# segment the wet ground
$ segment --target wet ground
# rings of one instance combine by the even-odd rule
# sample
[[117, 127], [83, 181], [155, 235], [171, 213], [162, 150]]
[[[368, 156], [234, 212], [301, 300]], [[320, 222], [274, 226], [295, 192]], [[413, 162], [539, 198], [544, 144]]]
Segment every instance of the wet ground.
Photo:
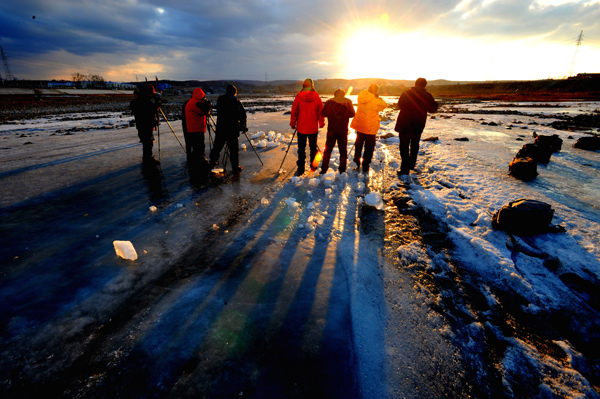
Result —
[[[360, 197], [343, 190], [323, 205], [326, 216], [313, 232], [299, 226], [300, 220], [282, 203], [293, 195], [303, 202], [310, 194], [288, 183], [297, 157], [292, 149], [286, 158], [283, 174], [277, 173], [287, 146], [258, 150], [264, 167], [250, 147], [241, 153], [242, 175], [210, 179], [188, 167], [181, 147], [163, 123], [160, 169], [140, 166], [141, 149], [131, 128], [56, 135], [34, 134], [13, 139], [24, 141], [18, 155], [6, 149], [0, 171], [3, 187], [0, 230], [6, 241], [0, 250], [2, 297], [0, 340], [3, 398], [38, 397], [40, 392], [49, 397], [254, 397], [258, 398], [333, 397], [411, 397], [461, 396], [467, 391], [459, 355], [443, 335], [431, 329], [430, 320], [437, 320], [413, 289], [411, 279], [384, 257], [385, 228], [383, 212], [362, 207]], [[116, 257], [113, 240], [132, 240], [140, 258], [134, 262]], [[271, 126], [284, 131], [288, 116], [270, 119]], [[389, 307], [404, 310], [387, 319]], [[382, 286], [381, 275], [387, 275], [388, 286]], [[263, 120], [249, 118], [258, 128]], [[261, 198], [268, 198], [269, 206], [261, 205]]]

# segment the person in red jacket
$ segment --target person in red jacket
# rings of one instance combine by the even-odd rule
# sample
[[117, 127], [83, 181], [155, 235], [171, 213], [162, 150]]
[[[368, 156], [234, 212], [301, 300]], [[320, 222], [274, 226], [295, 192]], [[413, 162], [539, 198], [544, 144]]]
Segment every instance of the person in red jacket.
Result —
[[355, 116], [355, 111], [351, 100], [345, 97], [345, 90], [339, 89], [334, 92], [334, 97], [328, 100], [325, 104], [321, 114], [324, 117], [328, 118], [327, 138], [323, 157], [321, 170], [320, 174], [325, 174], [329, 167], [330, 157], [334, 146], [337, 140], [340, 157], [339, 173], [344, 173], [347, 165], [347, 155], [348, 127], [349, 119]]
[[296, 173], [297, 177], [301, 175], [305, 172], [306, 143], [308, 139], [310, 151], [310, 157], [311, 163], [317, 153], [317, 143], [318, 129], [324, 127], [324, 118], [321, 114], [323, 107], [322, 100], [315, 90], [313, 80], [308, 78], [304, 81], [302, 89], [296, 96], [293, 103], [291, 113], [290, 126], [296, 130], [298, 134], [298, 159], [297, 164], [298, 168]]
[[200, 88], [196, 88], [192, 94], [192, 98], [185, 103], [183, 107], [182, 118], [182, 125], [186, 146], [186, 150], [189, 164], [198, 165], [204, 168], [208, 168], [208, 163], [205, 153], [205, 134], [207, 126], [207, 117], [210, 113], [212, 105], [206, 98], [204, 91]]
[[414, 87], [404, 92], [399, 99], [398, 104], [400, 111], [395, 127], [395, 131], [399, 132], [401, 160], [401, 169], [396, 172], [400, 175], [409, 174], [410, 170], [414, 169], [419, 149], [420, 138], [425, 126], [428, 112], [432, 113], [436, 112], [438, 108], [438, 104], [430, 93], [425, 90], [427, 83], [426, 79], [422, 78], [418, 78], [415, 83]]

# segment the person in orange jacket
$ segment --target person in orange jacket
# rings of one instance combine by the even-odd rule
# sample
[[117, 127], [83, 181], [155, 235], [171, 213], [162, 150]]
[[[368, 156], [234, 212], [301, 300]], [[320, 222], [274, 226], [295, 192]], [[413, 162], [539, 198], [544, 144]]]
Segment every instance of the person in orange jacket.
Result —
[[[357, 107], [356, 114], [350, 126], [356, 131], [357, 135], [355, 146], [354, 161], [357, 165], [357, 171], [362, 166], [363, 173], [368, 173], [376, 141], [376, 135], [380, 126], [380, 121], [379, 112], [384, 110], [388, 104], [378, 96], [379, 85], [371, 84], [368, 89], [360, 92], [357, 98]], [[364, 153], [361, 158], [363, 147], [364, 145]]]
[[207, 126], [207, 116], [210, 114], [212, 105], [206, 98], [204, 91], [200, 87], [193, 90], [192, 98], [184, 104], [182, 115], [182, 125], [186, 147], [186, 151], [189, 163], [203, 167], [208, 168], [208, 163], [205, 153], [205, 134]]
[[318, 129], [324, 127], [325, 123], [324, 118], [321, 114], [323, 108], [323, 104], [321, 99], [314, 88], [314, 82], [308, 77], [303, 83], [302, 89], [296, 96], [292, 106], [290, 122], [290, 126], [298, 132], [298, 157], [297, 164], [298, 168], [296, 174], [298, 176], [302, 175], [305, 170], [306, 146], [307, 139], [309, 144], [311, 163], [317, 153], [317, 143]]

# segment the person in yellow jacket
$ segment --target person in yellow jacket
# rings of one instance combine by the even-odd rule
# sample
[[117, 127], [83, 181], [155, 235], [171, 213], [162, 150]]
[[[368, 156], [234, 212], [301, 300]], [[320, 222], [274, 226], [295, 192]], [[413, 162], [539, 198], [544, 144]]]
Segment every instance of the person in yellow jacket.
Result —
[[[388, 104], [378, 96], [379, 86], [375, 84], [371, 84], [368, 89], [360, 92], [357, 98], [358, 105], [355, 116], [351, 123], [350, 127], [356, 131], [357, 136], [355, 144], [354, 162], [357, 164], [357, 171], [362, 164], [363, 173], [368, 173], [376, 141], [376, 135], [380, 126], [380, 121], [379, 112], [384, 110]], [[361, 160], [361, 154], [363, 150], [364, 145], [364, 152]]]

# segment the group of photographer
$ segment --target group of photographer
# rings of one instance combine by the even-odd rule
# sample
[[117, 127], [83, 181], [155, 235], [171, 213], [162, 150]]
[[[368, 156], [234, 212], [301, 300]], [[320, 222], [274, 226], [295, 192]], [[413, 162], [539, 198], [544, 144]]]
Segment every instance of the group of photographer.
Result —
[[[297, 177], [305, 173], [306, 147], [308, 142], [311, 164], [318, 153], [317, 139], [319, 128], [325, 127], [325, 117], [329, 120], [326, 142], [320, 174], [328, 172], [331, 154], [336, 141], [340, 152], [339, 173], [345, 172], [348, 158], [347, 143], [349, 120], [353, 118], [350, 125], [357, 133], [353, 160], [357, 165], [356, 169], [368, 174], [380, 124], [379, 113], [387, 107], [387, 103], [379, 97], [379, 87], [374, 83], [357, 95], [357, 111], [342, 89], [336, 90], [333, 97], [324, 104], [315, 90], [313, 79], [306, 79], [300, 92], [296, 95], [291, 110], [290, 125], [298, 134], [298, 144]], [[234, 174], [238, 174], [243, 170], [239, 163], [239, 145], [238, 140], [240, 132], [247, 132], [245, 109], [237, 97], [236, 86], [228, 85], [225, 93], [217, 99], [217, 123], [212, 125], [215, 129], [215, 140], [208, 161], [205, 155], [205, 133], [212, 121], [211, 111], [212, 105], [201, 88], [196, 88], [191, 97], [184, 105], [182, 111], [182, 126], [184, 134], [188, 164], [208, 171], [214, 169], [223, 147], [227, 145]], [[408, 174], [415, 166], [421, 134], [424, 129], [428, 112], [437, 112], [438, 104], [425, 89], [427, 82], [424, 78], [418, 78], [414, 87], [402, 94], [398, 102], [400, 112], [394, 129], [399, 133], [402, 163], [398, 174]], [[130, 107], [134, 115], [139, 138], [143, 145], [143, 164], [158, 164], [152, 153], [154, 137], [153, 132], [158, 123], [158, 113], [161, 104], [160, 97], [156, 95], [152, 84], [142, 87], [131, 102]]]
[[[380, 126], [379, 113], [387, 107], [387, 103], [379, 97], [379, 85], [373, 84], [358, 94], [356, 112], [350, 99], [346, 98], [344, 89], [335, 90], [334, 97], [323, 104], [320, 96], [316, 93], [312, 79], [306, 79], [300, 92], [296, 95], [292, 107], [290, 125], [298, 134], [298, 155], [296, 176], [300, 176], [305, 173], [306, 144], [308, 140], [311, 163], [318, 152], [317, 140], [318, 130], [326, 125], [324, 119], [328, 117], [327, 137], [320, 174], [325, 174], [328, 170], [331, 153], [336, 142], [340, 153], [339, 173], [345, 172], [348, 158], [347, 149], [348, 126], [350, 118], [353, 118], [350, 126], [357, 133], [353, 160], [357, 166], [356, 169], [368, 174], [376, 142], [376, 135]], [[403, 93], [398, 102], [400, 113], [395, 128], [399, 134], [402, 163], [398, 175], [408, 174], [415, 166], [421, 134], [424, 129], [428, 112], [437, 112], [438, 104], [425, 89], [427, 82], [424, 78], [418, 78], [414, 87]]]
[[[212, 105], [201, 88], [196, 88], [189, 100], [185, 102], [182, 108], [182, 126], [185, 143], [185, 148], [189, 165], [206, 171], [211, 170], [218, 164], [218, 159], [223, 147], [227, 144], [234, 174], [238, 174], [243, 170], [239, 163], [239, 150], [238, 140], [240, 132], [247, 132], [246, 123], [247, 119], [245, 109], [237, 97], [237, 90], [235, 86], [228, 84], [225, 94], [219, 97], [217, 101], [217, 122], [211, 126], [215, 129], [215, 140], [210, 155], [210, 162], [206, 159], [205, 150], [205, 134], [213, 120], [211, 114]], [[134, 92], [134, 99], [129, 103], [135, 119], [139, 139], [143, 146], [143, 164], [157, 165], [159, 162], [153, 155], [154, 130], [158, 124], [158, 113], [161, 103], [160, 97], [156, 95], [154, 87], [149, 84]]]

